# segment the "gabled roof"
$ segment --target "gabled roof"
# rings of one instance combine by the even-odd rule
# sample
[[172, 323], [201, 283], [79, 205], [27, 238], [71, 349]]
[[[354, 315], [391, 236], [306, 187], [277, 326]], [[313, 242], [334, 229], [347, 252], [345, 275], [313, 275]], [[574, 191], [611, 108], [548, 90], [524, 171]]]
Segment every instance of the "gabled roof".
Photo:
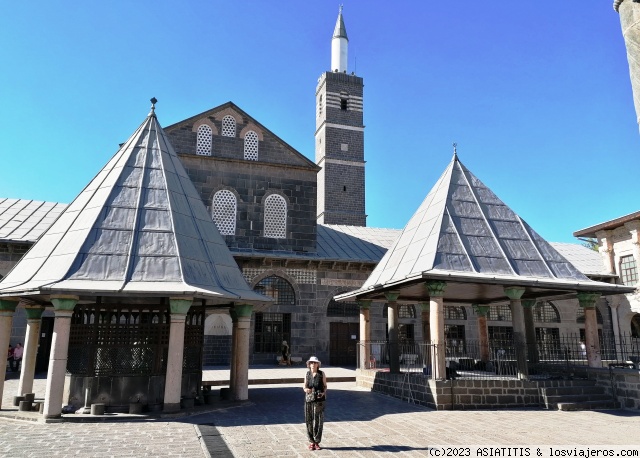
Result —
[[[164, 128], [167, 133], [186, 126], [191, 125], [204, 118], [213, 117], [217, 114], [223, 112], [231, 112], [236, 114], [243, 118], [249, 124], [253, 124], [263, 131], [266, 136], [270, 136], [274, 141], [280, 144], [286, 153], [287, 157], [285, 162], [274, 162], [273, 165], [283, 165], [300, 167], [316, 171], [320, 170], [319, 166], [279, 137], [274, 133], [231, 101], [230, 101], [175, 123]], [[265, 155], [260, 153], [258, 163], [265, 163]], [[196, 156], [200, 158], [206, 158], [210, 156]], [[183, 154], [183, 151], [178, 150], [178, 154]], [[210, 157], [218, 157], [214, 155]]]
[[[454, 153], [453, 159], [391, 247], [371, 274], [361, 289], [338, 297], [364, 296], [375, 290], [402, 289], [403, 285], [416, 284], [412, 291], [406, 293], [417, 299], [424, 297], [424, 290], [417, 285], [427, 279], [454, 280], [459, 284], [477, 284], [473, 288], [458, 289], [457, 301], [473, 300], [489, 302], [504, 297], [502, 286], [530, 286], [532, 295], [544, 296], [553, 292], [545, 292], [543, 288], [554, 290], [593, 290], [622, 291], [619, 286], [591, 281], [539, 235], [463, 165]], [[501, 286], [493, 289], [476, 286], [484, 282]]]
[[268, 304], [269, 299], [252, 291], [247, 284], [181, 163], [165, 135], [152, 108], [149, 115], [135, 132], [4, 279], [0, 284], [0, 295], [33, 296], [52, 294], [63, 294], [119, 296], [190, 296], [206, 299], [210, 304], [235, 302]]
[[576, 237], [584, 237], [595, 238], [597, 232], [604, 230], [613, 230], [624, 225], [626, 223], [636, 220], [640, 220], [640, 211], [637, 211], [614, 219], [594, 225], [584, 229], [578, 230], [572, 234]]
[[42, 234], [53, 223], [66, 207], [66, 205], [52, 202], [48, 202], [20, 199], [0, 198], [0, 241], [14, 243], [22, 243], [20, 242], [32, 243], [36, 241]]

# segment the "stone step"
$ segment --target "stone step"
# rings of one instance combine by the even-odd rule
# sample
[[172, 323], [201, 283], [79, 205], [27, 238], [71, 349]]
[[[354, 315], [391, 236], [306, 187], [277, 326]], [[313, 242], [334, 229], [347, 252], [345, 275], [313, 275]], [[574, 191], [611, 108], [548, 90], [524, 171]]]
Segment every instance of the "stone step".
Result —
[[585, 385], [583, 386], [575, 386], [555, 387], [543, 388], [541, 389], [543, 396], [573, 395], [578, 394], [604, 394], [604, 387], [591, 385]]
[[573, 395], [551, 396], [546, 396], [545, 401], [547, 405], [558, 405], [564, 403], [578, 403], [594, 401], [612, 401], [611, 396], [604, 394], [577, 394]]
[[568, 411], [591, 410], [620, 409], [620, 404], [610, 399], [608, 400], [596, 400], [581, 402], [562, 402], [557, 404], [557, 409], [561, 411]]

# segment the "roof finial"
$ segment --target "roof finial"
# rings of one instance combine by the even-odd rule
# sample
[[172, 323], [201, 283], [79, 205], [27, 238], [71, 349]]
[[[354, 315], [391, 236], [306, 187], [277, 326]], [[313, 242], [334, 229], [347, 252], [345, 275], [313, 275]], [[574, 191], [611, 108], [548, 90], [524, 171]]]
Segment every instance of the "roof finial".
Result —
[[151, 104], [151, 109], [148, 115], [149, 116], [155, 116], [155, 104], [157, 103], [157, 99], [154, 97], [153, 96], [150, 100]]
[[455, 141], [453, 144], [453, 158], [456, 159], [457, 159], [457, 144]]
[[343, 8], [343, 4], [340, 4], [339, 9], [339, 14], [342, 14]]

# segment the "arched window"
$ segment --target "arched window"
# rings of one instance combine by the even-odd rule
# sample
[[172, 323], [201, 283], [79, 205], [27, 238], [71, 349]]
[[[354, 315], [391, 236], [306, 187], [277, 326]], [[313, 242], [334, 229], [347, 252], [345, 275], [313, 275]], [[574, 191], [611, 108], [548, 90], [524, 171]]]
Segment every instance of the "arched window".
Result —
[[228, 115], [223, 117], [222, 124], [222, 136], [231, 137], [236, 137], [236, 121], [232, 116]]
[[291, 284], [283, 278], [278, 276], [272, 275], [259, 281], [254, 288], [254, 291], [264, 295], [275, 299], [275, 305], [295, 305], [295, 293]]
[[197, 132], [197, 137], [196, 154], [201, 155], [211, 155], [212, 145], [212, 131], [211, 127], [205, 124], [203, 124], [198, 127]]
[[491, 305], [488, 312], [487, 319], [490, 321], [507, 321], [512, 322], [512, 313], [509, 304], [501, 304], [499, 305]]
[[[585, 323], [585, 312], [583, 307], [579, 306], [578, 306], [576, 318], [576, 323]], [[595, 311], [596, 309], [597, 324], [602, 325], [603, 323], [603, 318], [599, 309], [596, 306]]]
[[[398, 307], [398, 318], [416, 318], [415, 306], [411, 305], [405, 304], [400, 304]], [[385, 304], [383, 311], [383, 317], [388, 317], [388, 304]]]
[[285, 200], [282, 196], [276, 194], [272, 194], [265, 199], [264, 210], [264, 237], [275, 238], [286, 238], [286, 230], [287, 204]]
[[231, 191], [225, 190], [220, 190], [214, 194], [212, 205], [212, 218], [221, 235], [235, 235], [236, 227], [236, 221], [237, 203], [236, 196]]
[[359, 306], [357, 302], [338, 302], [332, 299], [328, 305], [327, 310], [327, 317], [355, 317], [359, 316]]
[[244, 141], [244, 160], [251, 160], [258, 161], [258, 137], [257, 133], [253, 131], [249, 131], [245, 136]]
[[559, 314], [557, 309], [551, 302], [547, 301], [542, 301], [537, 303], [534, 307], [533, 312], [534, 322], [545, 323], [559, 323], [561, 322]]
[[467, 320], [466, 312], [464, 307], [452, 306], [444, 306], [444, 311], [445, 319], [450, 320]]

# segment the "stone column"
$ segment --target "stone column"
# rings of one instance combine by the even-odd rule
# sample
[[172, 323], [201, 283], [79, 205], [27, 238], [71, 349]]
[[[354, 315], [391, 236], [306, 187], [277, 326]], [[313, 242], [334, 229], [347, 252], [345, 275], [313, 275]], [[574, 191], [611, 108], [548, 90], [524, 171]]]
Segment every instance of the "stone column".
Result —
[[371, 300], [358, 300], [360, 312], [360, 338], [359, 357], [360, 369], [367, 369], [371, 368], [370, 361], [371, 356], [370, 327], [370, 310]]
[[399, 292], [392, 291], [384, 293], [388, 303], [388, 329], [389, 351], [389, 363], [390, 373], [400, 373], [399, 343], [398, 334], [398, 321], [397, 300], [400, 294]]
[[72, 296], [60, 295], [58, 296], [52, 296], [50, 300], [54, 307], [55, 317], [51, 349], [50, 353], [43, 414], [45, 419], [61, 418], [64, 393], [65, 376], [66, 372], [71, 319], [75, 306], [79, 299], [77, 296]]
[[164, 412], [174, 412], [180, 410], [182, 376], [182, 372], [184, 356], [184, 336], [185, 332], [186, 316], [193, 302], [193, 298], [170, 298], [169, 301], [171, 316], [170, 320], [169, 343], [167, 363], [163, 409]]
[[640, 24], [640, 4], [635, 0], [614, 0], [614, 9], [619, 12], [623, 36], [626, 46], [629, 68], [634, 104], [636, 112], [637, 121], [640, 125]]
[[[230, 372], [229, 387], [229, 391], [232, 392], [235, 386], [236, 381], [237, 363], [237, 343], [238, 323], [238, 319], [237, 314], [234, 308], [231, 308], [229, 311], [232, 321], [231, 349]], [[233, 398], [233, 394], [231, 397]]]
[[523, 308], [520, 300], [526, 289], [519, 287], [504, 287], [505, 293], [510, 300], [510, 306], [512, 313], [512, 324], [513, 328], [514, 342], [517, 363], [518, 379], [526, 379], [528, 376], [528, 368], [526, 350], [526, 339]]
[[237, 328], [237, 335], [236, 348], [237, 352], [234, 358], [236, 361], [236, 369], [235, 384], [232, 388], [233, 398], [236, 400], [248, 400], [248, 383], [250, 334], [250, 325], [253, 306], [248, 304], [234, 305], [238, 321]]
[[480, 359], [485, 363], [489, 362], [490, 358], [488, 333], [487, 316], [491, 306], [478, 304], [472, 304], [472, 307], [476, 314], [479, 338], [479, 345]]
[[612, 275], [616, 275], [615, 258], [615, 254], [613, 246], [613, 236], [612, 231], [603, 231], [605, 230], [596, 232], [596, 236], [600, 245], [598, 250], [602, 256], [605, 272]]
[[620, 295], [616, 295], [614, 296], [610, 296], [606, 301], [610, 308], [611, 312], [612, 324], [612, 328], [614, 336], [614, 342], [616, 355], [618, 359], [623, 358], [627, 359], [623, 347], [621, 343], [618, 310], [620, 303]]
[[421, 314], [421, 323], [423, 335], [423, 341], [428, 342], [430, 341], [430, 332], [429, 328], [430, 318], [430, 305], [428, 302], [418, 303]]
[[32, 393], [38, 346], [40, 334], [41, 322], [41, 318], [44, 308], [37, 306], [24, 306], [27, 317], [27, 326], [24, 349], [22, 370], [20, 376], [17, 395], [21, 396], [28, 393]]
[[598, 334], [596, 308], [596, 303], [600, 295], [599, 293], [587, 292], [578, 292], [577, 297], [579, 302], [579, 306], [583, 307], [585, 314], [585, 343], [588, 363], [589, 367], [598, 368], [602, 368], [601, 352]]
[[431, 375], [434, 380], [442, 380], [446, 379], [446, 372], [444, 318], [444, 311], [443, 311], [446, 283], [441, 281], [429, 281], [425, 283], [430, 297], [430, 320], [431, 346]]
[[521, 300], [523, 311], [524, 325], [525, 331], [526, 347], [529, 363], [538, 363], [540, 359], [537, 345], [533, 313], [533, 309], [538, 301], [534, 299]]
[[[19, 303], [19, 299], [9, 298], [0, 299], [0, 349], [2, 352], [6, 352], [10, 343], [10, 339], [12, 330], [12, 326], [13, 316], [16, 308]], [[0, 409], [2, 406], [2, 402], [5, 378], [5, 374], [0, 375]], [[4, 363], [6, 369], [6, 359], [3, 358]], [[1, 353], [5, 355], [7, 353]]]

